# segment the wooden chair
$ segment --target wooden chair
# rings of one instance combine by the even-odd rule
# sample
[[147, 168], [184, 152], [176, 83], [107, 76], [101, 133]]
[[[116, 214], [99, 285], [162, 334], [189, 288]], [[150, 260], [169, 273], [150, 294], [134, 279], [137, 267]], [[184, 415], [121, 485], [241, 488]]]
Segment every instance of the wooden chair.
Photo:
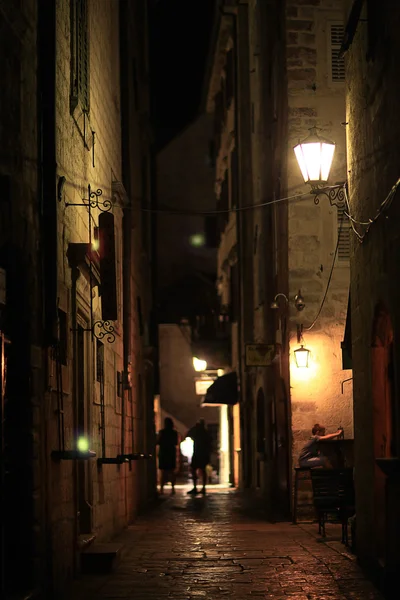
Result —
[[353, 476], [352, 469], [318, 469], [311, 469], [311, 478], [313, 490], [313, 500], [318, 519], [319, 533], [324, 537], [326, 536], [325, 525], [331, 518], [341, 523], [342, 527], [342, 543], [348, 545], [348, 518], [354, 514], [355, 510]]

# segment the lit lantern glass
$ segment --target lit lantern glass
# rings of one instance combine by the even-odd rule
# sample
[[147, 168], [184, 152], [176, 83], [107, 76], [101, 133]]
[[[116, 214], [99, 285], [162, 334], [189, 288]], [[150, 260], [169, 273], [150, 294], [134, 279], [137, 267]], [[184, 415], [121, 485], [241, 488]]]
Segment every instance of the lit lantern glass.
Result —
[[98, 251], [99, 249], [100, 244], [99, 239], [99, 231], [98, 227], [94, 227], [94, 232], [92, 240], [92, 250], [94, 251]]
[[322, 184], [326, 184], [328, 180], [335, 149], [335, 143], [328, 140], [318, 135], [315, 128], [311, 128], [311, 133], [305, 140], [294, 147], [294, 152], [305, 182], [313, 185]]
[[309, 365], [309, 359], [310, 351], [302, 346], [301, 344], [301, 347], [294, 351], [294, 355], [297, 368], [307, 368]]
[[207, 362], [204, 360], [196, 358], [198, 357], [193, 357], [193, 365], [196, 372], [201, 372], [206, 370], [207, 368]]
[[81, 452], [87, 452], [89, 449], [89, 440], [85, 437], [79, 437], [77, 441], [77, 449]]

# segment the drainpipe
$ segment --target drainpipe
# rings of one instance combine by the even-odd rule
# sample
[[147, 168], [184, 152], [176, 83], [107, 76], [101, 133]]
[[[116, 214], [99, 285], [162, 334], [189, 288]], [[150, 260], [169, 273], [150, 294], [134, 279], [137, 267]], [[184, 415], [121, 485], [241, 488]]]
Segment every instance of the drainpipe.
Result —
[[[38, 47], [37, 92], [38, 184], [39, 209], [41, 222], [40, 240], [41, 248], [42, 288], [43, 307], [42, 320], [44, 326], [43, 347], [46, 369], [45, 377], [48, 373], [48, 348], [55, 340], [55, 328], [57, 313], [57, 210], [56, 187], [56, 106], [55, 102], [56, 66], [56, 3], [50, 3], [46, 0], [38, 0]], [[46, 596], [53, 597], [53, 566], [52, 525], [51, 521], [52, 507], [50, 451], [48, 447], [47, 414], [47, 407], [44, 405], [42, 414], [43, 440], [43, 449], [41, 470], [42, 488], [44, 498], [43, 515], [46, 563], [42, 581]]]

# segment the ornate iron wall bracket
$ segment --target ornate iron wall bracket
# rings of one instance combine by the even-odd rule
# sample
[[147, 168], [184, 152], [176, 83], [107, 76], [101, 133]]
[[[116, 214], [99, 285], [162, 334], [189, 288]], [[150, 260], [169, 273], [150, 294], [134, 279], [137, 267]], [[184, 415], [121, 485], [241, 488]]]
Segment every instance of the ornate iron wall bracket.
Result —
[[94, 323], [92, 328], [92, 332], [95, 337], [99, 340], [106, 338], [108, 343], [112, 343], [115, 341], [116, 337], [114, 332], [114, 328], [113, 324], [109, 321], [103, 321], [99, 320]]
[[97, 189], [96, 191], [92, 191], [90, 184], [88, 186], [88, 200], [83, 199], [82, 203], [65, 203], [65, 207], [72, 206], [82, 206], [93, 209], [97, 208], [98, 209], [103, 212], [107, 212], [110, 211], [113, 205], [111, 201], [106, 199], [102, 201], [98, 200], [100, 199], [103, 193], [102, 189]]
[[314, 204], [318, 205], [320, 201], [319, 197], [323, 195], [327, 197], [329, 201], [331, 206], [335, 206], [341, 208], [344, 206], [345, 202], [347, 187], [347, 182], [345, 182], [332, 186], [323, 187], [319, 188], [318, 186], [311, 189], [311, 192], [314, 196]]
[[[72, 206], [81, 207], [86, 207], [88, 210], [88, 220], [89, 242], [88, 247], [92, 249], [92, 220], [91, 209], [97, 209], [103, 212], [108, 212], [113, 208], [113, 204], [109, 199], [101, 200], [103, 192], [100, 188], [93, 191], [89, 183], [88, 188], [88, 199], [83, 199], [81, 203], [65, 203], [66, 207]], [[91, 326], [84, 331], [91, 331], [92, 337], [101, 340], [105, 340], [109, 343], [113, 343], [116, 338], [113, 324], [109, 321], [104, 321], [100, 320], [93, 322], [93, 302], [92, 293], [90, 293], [90, 310]], [[97, 274], [97, 270], [93, 264], [93, 260], [90, 256], [88, 262], [90, 288], [93, 288], [93, 280], [98, 286], [99, 282], [99, 277], [94, 279], [93, 276]], [[86, 244], [74, 244], [74, 246], [80, 246], [84, 247], [85, 253], [85, 260], [87, 257]], [[60, 199], [60, 191], [59, 196]]]

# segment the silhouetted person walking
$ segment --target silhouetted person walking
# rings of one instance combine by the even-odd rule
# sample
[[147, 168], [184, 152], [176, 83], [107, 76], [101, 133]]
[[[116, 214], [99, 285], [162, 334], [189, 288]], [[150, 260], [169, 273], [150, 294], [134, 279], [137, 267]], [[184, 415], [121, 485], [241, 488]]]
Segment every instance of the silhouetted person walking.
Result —
[[206, 494], [206, 485], [207, 479], [206, 466], [210, 463], [211, 443], [211, 438], [205, 426], [204, 419], [201, 419], [187, 434], [193, 441], [193, 455], [191, 464], [191, 468], [194, 487], [187, 493], [194, 495], [198, 493], [197, 486], [197, 472], [201, 470], [203, 484], [201, 492], [202, 494]]
[[161, 430], [158, 435], [157, 444], [159, 448], [158, 458], [159, 462], [159, 468], [161, 472], [161, 481], [160, 492], [163, 493], [164, 485], [170, 480], [172, 487], [172, 494], [175, 494], [175, 486], [176, 476], [175, 472], [176, 466], [176, 447], [178, 444], [178, 434], [174, 427], [172, 419], [168, 417], [164, 421], [164, 429]]

